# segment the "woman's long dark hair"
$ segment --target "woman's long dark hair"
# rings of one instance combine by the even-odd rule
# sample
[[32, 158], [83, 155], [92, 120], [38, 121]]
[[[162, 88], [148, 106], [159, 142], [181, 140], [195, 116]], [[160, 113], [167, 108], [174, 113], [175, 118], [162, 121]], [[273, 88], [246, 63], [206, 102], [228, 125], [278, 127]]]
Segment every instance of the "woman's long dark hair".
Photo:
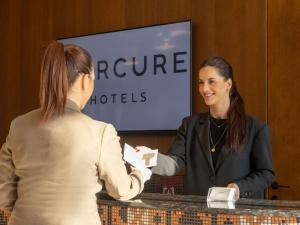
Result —
[[48, 45], [44, 55], [41, 67], [40, 94], [40, 103], [41, 109], [43, 114], [42, 121], [48, 120], [53, 114], [63, 115], [67, 97], [67, 95], [69, 88], [75, 81], [81, 73], [86, 74], [90, 74], [92, 66], [92, 60], [90, 54], [84, 49], [78, 46], [74, 45], [65, 45], [65, 46], [61, 43], [54, 41]]
[[236, 83], [233, 78], [233, 73], [232, 66], [224, 59], [220, 57], [207, 58], [202, 64], [201, 68], [208, 66], [215, 67], [218, 71], [220, 76], [224, 77], [225, 80], [232, 79], [232, 86], [230, 90], [230, 104], [229, 109], [227, 114], [228, 120], [227, 124], [228, 128], [227, 135], [227, 142], [230, 148], [237, 152], [242, 144], [246, 142], [247, 136], [247, 118], [245, 113], [244, 102], [242, 98], [237, 89]]

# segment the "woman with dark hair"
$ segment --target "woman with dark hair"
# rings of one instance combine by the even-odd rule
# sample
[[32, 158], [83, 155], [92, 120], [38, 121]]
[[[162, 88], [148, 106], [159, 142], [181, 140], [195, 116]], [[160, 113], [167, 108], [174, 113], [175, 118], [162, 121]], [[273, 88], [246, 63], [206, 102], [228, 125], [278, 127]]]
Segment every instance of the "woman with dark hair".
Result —
[[120, 200], [127, 200], [139, 194], [143, 189], [144, 182], [150, 178], [152, 172], [148, 169], [142, 170], [136, 170], [128, 174], [123, 161], [119, 139], [113, 126], [100, 121], [96, 121], [80, 112], [92, 94], [94, 86], [94, 75], [91, 55], [84, 49], [75, 45], [64, 45], [53, 41], [46, 49], [42, 63], [41, 70], [40, 101], [40, 109], [32, 111], [13, 120], [5, 143], [2, 147], [0, 153], [0, 209], [11, 211], [10, 225], [31, 225], [35, 224], [48, 225], [100, 225], [96, 195], [102, 188], [104, 184], [109, 195]]
[[209, 188], [214, 186], [229, 187], [235, 188], [236, 192], [236, 198], [263, 198], [265, 189], [270, 185], [274, 177], [274, 173], [272, 165], [271, 148], [269, 129], [267, 125], [261, 122], [256, 118], [245, 114], [244, 103], [242, 98], [238, 92], [236, 85], [234, 81], [232, 68], [226, 60], [220, 57], [206, 59], [202, 64], [199, 73], [199, 91], [204, 100], [205, 104], [209, 106], [209, 112], [202, 113], [184, 118], [182, 124], [178, 130], [177, 135], [168, 155], [159, 154], [158, 159], [158, 165], [151, 170], [156, 174], [169, 176], [174, 175], [184, 168], [186, 169], [184, 180], [184, 193], [195, 195], [207, 195]]

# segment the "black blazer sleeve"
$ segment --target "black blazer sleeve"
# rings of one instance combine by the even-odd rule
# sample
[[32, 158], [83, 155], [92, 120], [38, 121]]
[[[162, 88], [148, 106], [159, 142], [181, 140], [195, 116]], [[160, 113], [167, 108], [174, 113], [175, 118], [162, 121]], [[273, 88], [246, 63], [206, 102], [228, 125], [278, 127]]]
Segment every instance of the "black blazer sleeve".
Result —
[[189, 118], [184, 118], [181, 125], [178, 129], [176, 135], [176, 137], [170, 149], [169, 154], [172, 157], [177, 161], [177, 163], [181, 165], [181, 167], [184, 167], [185, 166], [186, 158], [187, 140], [189, 124]]
[[275, 175], [272, 164], [271, 142], [270, 137], [270, 132], [269, 128], [265, 123], [260, 126], [256, 126], [254, 134], [248, 134], [249, 138], [252, 139], [250, 135], [254, 135], [253, 137], [252, 148], [250, 156], [251, 171], [249, 175], [242, 179], [235, 181], [235, 183], [239, 186], [241, 195], [243, 197], [247, 197], [256, 194], [252, 192], [259, 192], [263, 190], [269, 186], [273, 180]]
[[185, 168], [186, 163], [186, 159], [187, 139], [187, 134], [189, 129], [189, 125], [190, 117], [188, 117], [183, 119], [181, 126], [177, 129], [176, 137], [169, 151], [168, 155], [159, 154], [158, 157], [157, 166], [156, 166], [152, 168], [152, 172], [155, 174], [170, 176], [177, 174], [179, 172]]

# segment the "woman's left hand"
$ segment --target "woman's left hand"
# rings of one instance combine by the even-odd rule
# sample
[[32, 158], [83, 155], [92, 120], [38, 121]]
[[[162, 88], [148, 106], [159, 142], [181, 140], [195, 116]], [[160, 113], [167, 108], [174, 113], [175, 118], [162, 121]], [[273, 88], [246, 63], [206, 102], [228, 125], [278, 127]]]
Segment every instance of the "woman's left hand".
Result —
[[235, 194], [234, 199], [237, 200], [238, 200], [240, 195], [240, 191], [238, 185], [234, 183], [231, 183], [227, 185], [227, 187], [232, 188], [236, 189], [235, 190]]

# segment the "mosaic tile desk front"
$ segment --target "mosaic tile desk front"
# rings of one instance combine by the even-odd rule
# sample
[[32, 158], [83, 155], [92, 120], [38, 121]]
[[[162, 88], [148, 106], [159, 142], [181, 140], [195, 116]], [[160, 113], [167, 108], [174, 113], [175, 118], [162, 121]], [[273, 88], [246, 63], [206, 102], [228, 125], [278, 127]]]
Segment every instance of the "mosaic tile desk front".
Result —
[[[121, 225], [129, 224], [136, 225], [206, 225], [235, 225], [239, 224], [246, 225], [250, 225], [254, 224], [259, 225], [271, 225], [300, 224], [300, 202], [277, 201], [263, 200], [251, 200], [241, 199], [235, 204], [234, 209], [222, 208], [208, 208], [205, 197], [176, 195], [154, 194], [146, 193], [142, 194], [132, 201], [122, 202], [113, 200], [106, 193], [100, 193], [98, 202], [99, 208], [99, 214], [103, 225], [112, 225], [116, 224]], [[6, 225], [10, 215], [8, 213], [0, 212], [0, 225]], [[23, 225], [26, 225], [25, 220]]]

